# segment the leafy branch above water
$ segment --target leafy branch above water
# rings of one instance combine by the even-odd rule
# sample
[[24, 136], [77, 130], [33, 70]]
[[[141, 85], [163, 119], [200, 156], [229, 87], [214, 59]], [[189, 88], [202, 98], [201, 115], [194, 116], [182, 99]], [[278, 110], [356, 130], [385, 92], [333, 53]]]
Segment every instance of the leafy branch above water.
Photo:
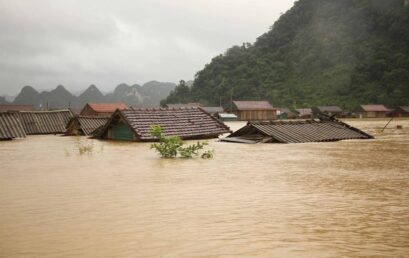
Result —
[[[208, 142], [199, 142], [199, 141], [195, 144], [184, 147], [184, 141], [178, 136], [172, 136], [168, 137], [164, 136], [163, 129], [160, 125], [152, 125], [150, 131], [151, 135], [158, 139], [159, 141], [158, 143], [154, 143], [151, 145], [151, 149], [155, 149], [159, 153], [161, 157], [166, 158], [176, 158], [179, 154], [183, 158], [191, 158], [195, 156], [199, 156], [200, 152], [204, 147], [208, 145]], [[213, 158], [214, 154], [214, 150], [208, 150], [202, 153], [201, 157], [205, 159]]]

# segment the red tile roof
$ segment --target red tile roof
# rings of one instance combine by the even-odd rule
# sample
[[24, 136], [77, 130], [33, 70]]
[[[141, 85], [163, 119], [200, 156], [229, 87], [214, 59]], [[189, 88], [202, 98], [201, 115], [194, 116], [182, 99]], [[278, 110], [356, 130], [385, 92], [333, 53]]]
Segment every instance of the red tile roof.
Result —
[[124, 103], [89, 103], [86, 105], [88, 105], [95, 111], [101, 113], [111, 113], [115, 112], [116, 109], [126, 109], [127, 107], [128, 106]]
[[268, 101], [233, 101], [234, 104], [237, 108], [237, 110], [275, 110], [272, 106]]
[[4, 104], [0, 105], [0, 111], [35, 111], [35, 107], [32, 105], [21, 105], [7, 104]]
[[136, 135], [139, 140], [144, 141], [151, 141], [156, 139], [150, 134], [150, 129], [151, 125], [158, 125], [162, 127], [166, 136], [179, 136], [183, 139], [191, 139], [214, 138], [222, 134], [230, 132], [229, 128], [221, 122], [211, 116], [200, 108], [182, 108], [178, 109], [126, 109], [117, 111], [111, 118], [109, 122], [105, 125], [104, 129], [100, 131], [99, 135], [103, 137], [110, 123], [118, 116], [122, 117], [129, 125]]
[[368, 112], [388, 112], [391, 110], [387, 109], [384, 105], [361, 105], [363, 111]]

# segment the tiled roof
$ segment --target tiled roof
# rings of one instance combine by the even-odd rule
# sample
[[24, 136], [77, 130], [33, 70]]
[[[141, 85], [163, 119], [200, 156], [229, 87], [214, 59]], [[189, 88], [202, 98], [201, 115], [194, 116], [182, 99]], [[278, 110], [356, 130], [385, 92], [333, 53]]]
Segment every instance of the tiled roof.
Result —
[[275, 110], [272, 106], [268, 101], [233, 101], [234, 104], [237, 108], [237, 110]]
[[368, 112], [388, 112], [391, 110], [387, 109], [384, 105], [361, 105], [363, 111]]
[[90, 136], [96, 130], [107, 123], [109, 119], [109, 117], [98, 117], [94, 116], [90, 117], [86, 116], [76, 116], [71, 119], [67, 125], [67, 133], [69, 134], [70, 125], [74, 123], [78, 124], [80, 128], [84, 133], [86, 136]]
[[23, 127], [21, 123], [17, 114], [18, 113], [6, 112], [0, 112], [0, 140], [3, 140], [17, 138], [24, 138], [26, 135]]
[[116, 109], [126, 109], [127, 107], [128, 106], [124, 103], [89, 103], [86, 105], [88, 105], [95, 111], [99, 113], [111, 113], [115, 112]]
[[156, 139], [150, 135], [150, 127], [153, 125], [158, 125], [162, 127], [166, 136], [179, 136], [183, 139], [189, 139], [212, 138], [217, 137], [218, 135], [230, 132], [228, 127], [199, 108], [182, 108], [178, 109], [131, 109], [119, 110], [112, 115], [110, 120], [101, 131], [100, 135], [104, 134], [111, 121], [117, 116], [122, 117], [130, 126], [135, 133], [138, 139], [142, 141], [149, 141]]
[[350, 139], [369, 139], [373, 138], [372, 136], [363, 132], [358, 129], [339, 121], [323, 121], [309, 120], [307, 121], [285, 121], [255, 122], [249, 123], [244, 127], [233, 133], [226, 138], [222, 139], [225, 141], [240, 142], [250, 141], [248, 142], [259, 142], [265, 140], [266, 138], [276, 143], [296, 143], [315, 142], [336, 141]]
[[35, 107], [32, 105], [23, 105], [7, 104], [3, 104], [1, 105], [0, 106], [0, 112], [3, 111], [35, 111]]
[[201, 109], [202, 109], [208, 113], [213, 114], [217, 113], [221, 113], [225, 111], [224, 110], [223, 107], [201, 107]]
[[40, 134], [53, 134], [64, 133], [66, 130], [66, 126], [73, 115], [70, 110], [57, 110], [53, 111], [29, 111], [19, 112], [20, 121], [22, 122], [25, 131], [27, 135]]
[[319, 111], [324, 112], [337, 113], [341, 113], [344, 111], [338, 106], [320, 106], [318, 107]]

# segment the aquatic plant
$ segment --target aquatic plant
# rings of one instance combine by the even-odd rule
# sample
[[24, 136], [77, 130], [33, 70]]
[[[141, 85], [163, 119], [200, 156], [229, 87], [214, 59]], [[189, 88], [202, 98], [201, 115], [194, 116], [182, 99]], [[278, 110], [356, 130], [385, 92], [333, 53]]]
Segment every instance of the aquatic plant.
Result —
[[[199, 142], [199, 141], [195, 144], [184, 147], [184, 141], [178, 136], [172, 136], [168, 137], [164, 136], [162, 127], [158, 125], [152, 125], [150, 129], [150, 134], [159, 140], [159, 143], [154, 143], [151, 145], [151, 149], [155, 149], [159, 153], [161, 157], [166, 158], [175, 158], [179, 155], [184, 158], [191, 158], [200, 154], [199, 151], [203, 149], [209, 142]], [[214, 150], [208, 150], [200, 156], [203, 158], [213, 158]]]

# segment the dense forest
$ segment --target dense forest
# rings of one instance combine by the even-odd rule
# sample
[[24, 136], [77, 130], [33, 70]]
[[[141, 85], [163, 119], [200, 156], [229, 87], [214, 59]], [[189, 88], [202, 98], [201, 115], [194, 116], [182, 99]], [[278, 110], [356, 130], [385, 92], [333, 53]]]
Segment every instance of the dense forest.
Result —
[[409, 105], [409, 7], [404, 0], [299, 0], [264, 34], [259, 37], [254, 44], [245, 43], [240, 46], [234, 46], [221, 55], [215, 57], [200, 71], [196, 74], [193, 86], [189, 87], [182, 81], [161, 104], [196, 101], [209, 105], [218, 105], [221, 99], [223, 106], [228, 107], [231, 99], [250, 100], [268, 99], [274, 106], [295, 108], [322, 105], [338, 105], [351, 110], [360, 104], [379, 103], [389, 106]]

